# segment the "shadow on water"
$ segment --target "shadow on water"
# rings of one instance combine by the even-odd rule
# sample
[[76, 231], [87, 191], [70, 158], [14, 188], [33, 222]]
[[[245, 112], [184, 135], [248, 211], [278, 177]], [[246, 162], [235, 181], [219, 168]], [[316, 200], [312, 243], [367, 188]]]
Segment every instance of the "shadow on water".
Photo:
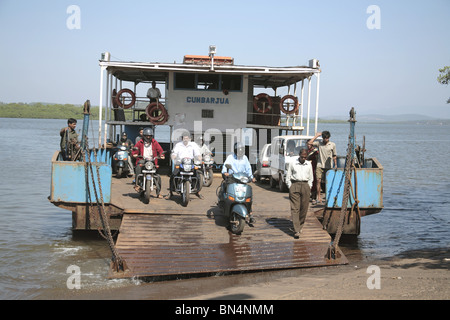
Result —
[[398, 259], [409, 259], [412, 261], [408, 263], [403, 263], [400, 265], [395, 265], [391, 266], [394, 268], [409, 269], [407, 268], [419, 267], [425, 269], [431, 269], [438, 270], [438, 269], [449, 270], [450, 269], [449, 265], [450, 261], [449, 257], [450, 249], [448, 248], [443, 248], [441, 249], [427, 249], [411, 250], [403, 252], [389, 259], [394, 261]]
[[[80, 242], [87, 241], [104, 241], [106, 246], [107, 244], [106, 239], [96, 230], [72, 230], [71, 236], [71, 240]], [[118, 231], [111, 231], [113, 236], [113, 240], [117, 240]]]

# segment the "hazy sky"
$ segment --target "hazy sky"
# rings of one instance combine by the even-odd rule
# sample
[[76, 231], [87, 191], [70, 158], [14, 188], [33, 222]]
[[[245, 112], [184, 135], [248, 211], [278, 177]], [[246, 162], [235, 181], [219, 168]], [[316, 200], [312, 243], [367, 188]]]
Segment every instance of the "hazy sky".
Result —
[[[350, 107], [355, 107], [360, 114], [377, 113], [391, 114], [416, 113], [450, 119], [450, 104], [445, 103], [450, 96], [450, 87], [437, 83], [438, 69], [450, 63], [450, 0], [406, 1], [283, 1], [251, 1], [247, 0], [207, 1], [113, 1], [48, 0], [42, 1], [0, 0], [0, 102], [48, 102], [81, 104], [88, 98], [93, 105], [98, 105], [99, 97], [100, 69], [97, 64], [102, 52], [109, 51], [113, 60], [148, 62], [181, 62], [185, 54], [207, 55], [210, 43], [217, 45], [217, 55], [233, 56], [237, 65], [291, 66], [306, 65], [311, 58], [318, 58], [322, 69], [320, 92], [320, 116], [347, 114]], [[71, 4], [79, 7], [79, 26], [73, 19], [73, 11], [66, 12]], [[379, 7], [379, 15], [374, 11], [366, 12], [371, 4]], [[70, 29], [67, 24], [72, 25], [80, 28]]]

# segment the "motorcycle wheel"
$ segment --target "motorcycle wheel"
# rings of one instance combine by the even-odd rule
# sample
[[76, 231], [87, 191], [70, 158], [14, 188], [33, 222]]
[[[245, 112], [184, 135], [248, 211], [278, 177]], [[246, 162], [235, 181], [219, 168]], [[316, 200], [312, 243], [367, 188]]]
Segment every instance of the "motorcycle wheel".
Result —
[[196, 192], [200, 192], [204, 184], [204, 176], [202, 172], [199, 172], [197, 176], [198, 177], [198, 181], [194, 187], [195, 191]]
[[233, 212], [230, 221], [230, 229], [232, 233], [237, 235], [241, 234], [244, 229], [245, 223], [244, 219], [240, 216]]
[[205, 173], [203, 181], [205, 183], [203, 184], [205, 187], [209, 187], [212, 183], [213, 179], [213, 171], [212, 169], [208, 169]]
[[146, 204], [150, 203], [151, 184], [151, 182], [150, 180], [146, 180], [146, 183], [144, 195], [144, 203]]
[[182, 197], [182, 205], [186, 207], [188, 204], [190, 200], [190, 196], [191, 186], [189, 181], [185, 181], [184, 183]]
[[123, 169], [124, 168], [120, 167], [117, 169], [116, 178], [121, 178], [123, 174]]

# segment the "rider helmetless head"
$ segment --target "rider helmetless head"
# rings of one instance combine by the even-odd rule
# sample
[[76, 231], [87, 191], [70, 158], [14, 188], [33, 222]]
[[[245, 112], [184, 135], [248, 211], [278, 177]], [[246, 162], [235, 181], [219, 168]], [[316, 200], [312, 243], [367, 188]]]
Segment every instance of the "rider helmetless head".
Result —
[[234, 144], [234, 154], [236, 155], [237, 159], [242, 159], [242, 158], [245, 154], [245, 147], [242, 143], [238, 142]]

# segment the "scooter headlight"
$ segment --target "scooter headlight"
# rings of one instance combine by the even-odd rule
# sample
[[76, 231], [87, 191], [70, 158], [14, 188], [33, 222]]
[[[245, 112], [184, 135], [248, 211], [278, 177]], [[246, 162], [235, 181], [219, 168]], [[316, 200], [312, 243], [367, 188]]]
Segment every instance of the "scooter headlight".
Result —
[[240, 178], [240, 180], [241, 182], [246, 184], [247, 182], [248, 184], [249, 178], [244, 176]]
[[128, 156], [127, 152], [121, 151], [120, 150], [117, 154], [117, 160], [126, 160], [127, 158], [127, 154]]

